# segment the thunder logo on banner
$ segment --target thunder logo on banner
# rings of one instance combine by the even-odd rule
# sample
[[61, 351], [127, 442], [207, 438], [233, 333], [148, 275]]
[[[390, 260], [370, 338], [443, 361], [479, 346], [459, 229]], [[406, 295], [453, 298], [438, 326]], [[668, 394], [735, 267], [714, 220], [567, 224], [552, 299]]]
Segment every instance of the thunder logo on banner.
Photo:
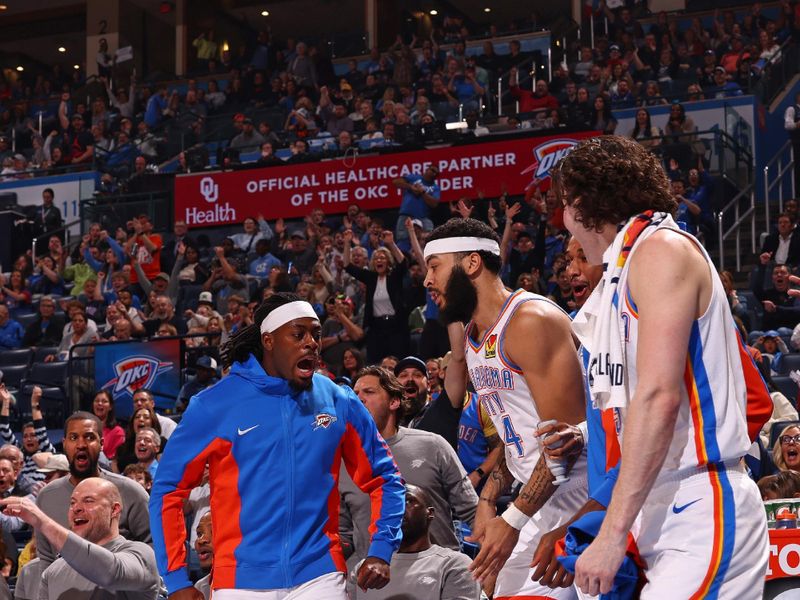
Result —
[[180, 371], [173, 366], [180, 364], [180, 340], [151, 341], [146, 345], [137, 342], [97, 345], [95, 357], [95, 376], [99, 389], [108, 389], [114, 397], [117, 415], [125, 417], [132, 413], [132, 397], [137, 390], [144, 388], [152, 391], [158, 408], [172, 408], [180, 388]]

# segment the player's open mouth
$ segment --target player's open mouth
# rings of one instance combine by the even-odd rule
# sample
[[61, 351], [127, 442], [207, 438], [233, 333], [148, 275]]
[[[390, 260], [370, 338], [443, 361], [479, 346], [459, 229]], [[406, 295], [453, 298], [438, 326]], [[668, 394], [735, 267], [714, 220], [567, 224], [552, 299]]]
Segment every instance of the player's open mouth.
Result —
[[203, 562], [210, 561], [212, 557], [212, 552], [209, 550], [199, 550], [198, 553], [198, 557], [201, 562]]
[[441, 306], [443, 304], [444, 300], [444, 299], [443, 295], [438, 292], [433, 290], [429, 290], [429, 292], [431, 299], [437, 306]]
[[301, 378], [308, 378], [312, 377], [315, 370], [317, 366], [317, 359], [312, 356], [307, 356], [297, 362], [296, 367], [298, 374]]

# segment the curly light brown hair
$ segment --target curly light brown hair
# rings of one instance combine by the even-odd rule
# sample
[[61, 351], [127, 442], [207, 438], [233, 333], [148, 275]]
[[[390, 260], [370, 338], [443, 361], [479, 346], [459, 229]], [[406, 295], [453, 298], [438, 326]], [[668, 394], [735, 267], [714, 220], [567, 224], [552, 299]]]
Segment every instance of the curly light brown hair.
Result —
[[628, 138], [608, 135], [591, 138], [583, 141], [554, 168], [553, 178], [556, 194], [576, 210], [576, 218], [586, 229], [600, 231], [603, 225], [623, 223], [633, 216], [648, 210], [660, 211], [674, 214], [678, 205], [671, 193], [668, 179], [658, 159], [638, 143]]

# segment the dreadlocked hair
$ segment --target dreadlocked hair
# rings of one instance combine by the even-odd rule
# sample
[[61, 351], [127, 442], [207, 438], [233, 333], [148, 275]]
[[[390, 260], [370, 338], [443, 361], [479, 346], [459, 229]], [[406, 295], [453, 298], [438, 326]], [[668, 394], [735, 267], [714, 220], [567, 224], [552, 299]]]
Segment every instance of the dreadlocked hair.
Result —
[[254, 323], [243, 328], [236, 332], [221, 348], [220, 357], [224, 368], [230, 368], [234, 362], [246, 362], [252, 354], [260, 364], [263, 357], [263, 348], [261, 340], [261, 325], [264, 320], [274, 309], [291, 302], [303, 300], [294, 293], [279, 292], [274, 294], [264, 301], [254, 312]]

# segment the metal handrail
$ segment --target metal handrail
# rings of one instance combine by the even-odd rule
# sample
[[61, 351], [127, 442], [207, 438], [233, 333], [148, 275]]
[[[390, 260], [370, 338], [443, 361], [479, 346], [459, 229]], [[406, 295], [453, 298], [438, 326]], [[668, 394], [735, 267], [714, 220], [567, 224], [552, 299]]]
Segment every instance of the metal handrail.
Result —
[[[66, 232], [67, 236], [69, 235], [69, 228], [77, 224], [81, 224], [81, 219], [78, 219], [68, 223], [57, 229], [44, 232], [37, 236], [32, 239], [32, 253], [31, 257], [34, 264], [36, 260], [36, 247], [38, 239], [44, 236], [51, 236], [62, 232]], [[68, 246], [69, 242], [68, 236], [65, 245]]]
[[[755, 232], [755, 183], [750, 183], [746, 188], [742, 190], [726, 205], [717, 213], [717, 218], [719, 261], [719, 271], [725, 270], [724, 241], [735, 233], [736, 253], [736, 270], [741, 272], [741, 226], [749, 217], [751, 225], [751, 253], [756, 253]], [[726, 213], [733, 207], [735, 214], [735, 220], [725, 232], [723, 229], [723, 220]], [[750, 195], [750, 206], [741, 215], [739, 205], [741, 198]]]
[[[768, 228], [771, 221], [770, 216], [770, 193], [775, 186], [779, 185], [778, 192], [779, 212], [783, 212], [783, 179], [787, 173], [793, 173], [794, 163], [795, 158], [791, 141], [787, 141], [766, 164], [763, 170], [764, 186], [765, 222]], [[777, 175], [774, 180], [770, 183], [769, 178], [770, 171], [775, 164], [777, 167]], [[789, 151], [789, 160], [785, 166], [782, 164], [787, 150]], [[792, 193], [793, 198], [796, 191], [794, 189], [794, 178], [791, 179]]]

